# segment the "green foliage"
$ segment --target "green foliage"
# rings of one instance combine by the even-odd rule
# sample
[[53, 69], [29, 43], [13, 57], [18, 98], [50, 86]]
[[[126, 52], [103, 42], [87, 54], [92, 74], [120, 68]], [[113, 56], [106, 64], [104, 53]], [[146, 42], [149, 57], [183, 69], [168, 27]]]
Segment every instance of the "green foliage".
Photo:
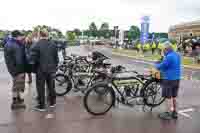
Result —
[[130, 27], [128, 34], [128, 39], [130, 40], [134, 40], [139, 38], [140, 36], [140, 30], [136, 25], [135, 27], [134, 25]]
[[55, 28], [49, 28], [49, 33], [52, 34], [54, 39], [64, 38], [64, 36], [60, 30]]
[[60, 30], [55, 28], [49, 27], [51, 26], [42, 25], [38, 25], [33, 28], [33, 32], [37, 33], [38, 32], [44, 30], [48, 32], [49, 32], [49, 36], [53, 39], [65, 38], [64, 37], [64, 36]]
[[5, 32], [4, 31], [0, 31], [0, 38], [4, 38], [5, 36]]
[[84, 30], [83, 33], [84, 36], [89, 36], [89, 30]]
[[109, 24], [106, 22], [102, 23], [102, 24], [99, 30], [99, 36], [98, 34], [99, 37], [110, 38], [111, 36], [111, 31], [109, 29]]
[[152, 33], [149, 35], [152, 36], [152, 34], [154, 34], [154, 37], [157, 38], [168, 38], [168, 33]]
[[73, 32], [77, 35], [75, 36], [81, 36], [82, 35], [82, 31], [81, 33], [80, 29], [76, 28], [76, 30], [75, 28]]
[[73, 32], [67, 32], [67, 39], [70, 41], [74, 41], [76, 37], [76, 34]]
[[96, 22], [92, 22], [89, 27], [89, 36], [96, 37], [97, 37], [98, 33], [97, 27], [95, 23]]
[[102, 24], [100, 28], [100, 30], [109, 30], [109, 24], [106, 22], [102, 23]]

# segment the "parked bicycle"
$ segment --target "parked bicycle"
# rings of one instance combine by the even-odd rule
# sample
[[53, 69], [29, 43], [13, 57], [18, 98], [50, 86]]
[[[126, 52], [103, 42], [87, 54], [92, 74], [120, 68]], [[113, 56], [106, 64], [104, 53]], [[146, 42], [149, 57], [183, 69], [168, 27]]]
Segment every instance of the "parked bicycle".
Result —
[[63, 96], [67, 94], [73, 87], [75, 92], [81, 91], [83, 94], [87, 89], [87, 88], [93, 84], [95, 82], [101, 80], [103, 80], [104, 77], [100, 76], [102, 75], [94, 71], [96, 69], [102, 69], [106, 70], [111, 64], [104, 63], [104, 60], [110, 59], [108, 57], [104, 56], [100, 57], [95, 60], [89, 61], [84, 57], [77, 56], [77, 57], [72, 58], [72, 61], [70, 58], [70, 61], [66, 62], [60, 66], [59, 65], [59, 69], [63, 72], [59, 73], [57, 73], [55, 78], [56, 82], [56, 92], [58, 96]]
[[[115, 66], [117, 67], [112, 67], [110, 73], [100, 72], [107, 78], [103, 82], [99, 82], [93, 85], [86, 93], [84, 97], [84, 106], [87, 111], [88, 112], [93, 115], [102, 115], [108, 112], [117, 102], [129, 106], [133, 107], [135, 105], [142, 105], [143, 107], [143, 111], [145, 111], [146, 107], [150, 108], [150, 112], [154, 107], [156, 107], [163, 103], [165, 99], [161, 97], [160, 92], [160, 79], [156, 78], [151, 74], [147, 75], [142, 75], [135, 71], [126, 71], [125, 67], [119, 66]], [[120, 76], [120, 74], [124, 74], [131, 73], [133, 74], [130, 76]]]

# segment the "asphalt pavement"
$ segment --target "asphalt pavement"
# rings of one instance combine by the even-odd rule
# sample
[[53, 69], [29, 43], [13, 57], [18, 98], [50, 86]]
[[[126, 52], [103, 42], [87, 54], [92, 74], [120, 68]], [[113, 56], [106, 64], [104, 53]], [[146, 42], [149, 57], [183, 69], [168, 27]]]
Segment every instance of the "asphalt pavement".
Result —
[[[132, 132], [143, 133], [189, 133], [199, 133], [200, 129], [199, 125], [200, 121], [200, 102], [199, 104], [200, 88], [199, 89], [200, 82], [197, 80], [182, 80], [180, 90], [178, 102], [179, 112], [179, 120], [166, 121], [160, 120], [157, 116], [159, 112], [164, 111], [164, 105], [155, 109], [152, 113], [145, 113], [141, 111], [140, 107], [135, 106], [134, 108], [127, 107], [121, 106], [114, 108], [107, 114], [103, 116], [98, 117], [92, 116], [86, 112], [83, 106], [82, 101], [82, 96], [78, 94], [74, 95], [70, 94], [63, 97], [57, 98], [57, 105], [55, 109], [48, 109], [48, 111], [43, 113], [34, 111], [32, 108], [35, 104], [35, 94], [36, 96], [35, 87], [35, 82], [31, 85], [26, 84], [26, 90], [24, 95], [27, 107], [26, 110], [10, 111], [11, 95], [11, 79], [8, 73], [4, 62], [2, 58], [3, 54], [4, 53], [0, 52], [0, 103], [1, 107], [0, 114], [1, 112], [0, 123], [0, 133], [123, 133], [128, 133]], [[125, 57], [115, 56], [112, 55], [112, 63], [117, 64], [121, 64], [126, 65], [129, 69], [133, 69], [137, 70], [142, 73], [147, 68], [149, 68], [149, 66]], [[67, 54], [73, 53], [81, 55], [87, 55], [88, 51], [82, 47], [72, 47], [67, 49]]]

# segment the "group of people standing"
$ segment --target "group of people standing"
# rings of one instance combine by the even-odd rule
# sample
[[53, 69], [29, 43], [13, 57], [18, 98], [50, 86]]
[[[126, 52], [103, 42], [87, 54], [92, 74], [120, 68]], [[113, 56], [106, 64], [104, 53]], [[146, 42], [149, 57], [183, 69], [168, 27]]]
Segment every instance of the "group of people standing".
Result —
[[54, 76], [57, 70], [57, 66], [59, 62], [58, 54], [56, 45], [49, 39], [48, 35], [48, 31], [43, 30], [38, 32], [36, 37], [34, 36], [26, 36], [19, 31], [17, 29], [11, 33], [11, 37], [7, 41], [4, 46], [4, 53], [5, 61], [8, 71], [12, 78], [13, 83], [12, 90], [12, 100], [11, 109], [13, 110], [26, 107], [24, 103], [24, 99], [21, 95], [25, 89], [25, 77], [27, 72], [28, 78], [28, 83], [31, 84], [32, 82], [32, 74], [30, 73], [35, 73], [36, 77], [37, 98], [38, 104], [34, 108], [39, 111], [46, 111], [45, 94], [45, 84], [48, 89], [48, 102], [50, 107], [55, 107], [56, 102], [55, 85], [54, 80]]
[[[12, 100], [11, 109], [25, 108], [24, 100], [21, 96], [25, 89], [25, 73], [29, 73], [28, 74], [30, 84], [32, 81], [31, 73], [36, 73], [36, 86], [38, 95], [37, 99], [38, 103], [35, 108], [36, 110], [41, 111], [46, 111], [45, 88], [45, 83], [48, 89], [48, 99], [49, 107], [55, 107], [56, 103], [56, 98], [54, 77], [57, 70], [57, 66], [59, 62], [57, 46], [49, 39], [47, 31], [41, 31], [38, 33], [37, 40], [33, 37], [25, 37], [21, 32], [17, 31], [13, 31], [11, 38], [7, 39], [7, 41], [4, 47], [5, 62], [13, 81], [12, 92]], [[181, 78], [181, 57], [173, 48], [170, 42], [166, 42], [164, 45], [163, 52], [164, 56], [162, 61], [155, 64], [155, 68], [161, 71], [162, 77], [161, 85], [162, 87], [162, 96], [169, 100], [169, 104], [168, 111], [160, 114], [159, 117], [163, 119], [177, 119], [178, 117], [176, 99], [178, 95], [179, 86]]]

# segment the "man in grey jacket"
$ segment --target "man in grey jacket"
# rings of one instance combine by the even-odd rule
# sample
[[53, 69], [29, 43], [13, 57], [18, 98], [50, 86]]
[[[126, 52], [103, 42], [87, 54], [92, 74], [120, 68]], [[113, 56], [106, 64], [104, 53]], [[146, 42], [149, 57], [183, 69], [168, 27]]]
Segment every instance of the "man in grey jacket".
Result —
[[24, 108], [25, 108], [24, 101], [25, 100], [21, 98], [20, 93], [24, 92], [25, 86], [25, 48], [23, 42], [24, 37], [22, 33], [19, 31], [16, 30], [12, 32], [12, 38], [7, 41], [4, 48], [4, 55], [5, 61], [8, 71], [10, 74], [13, 80], [12, 93], [13, 97], [12, 102], [11, 109]]
[[56, 103], [56, 96], [54, 82], [54, 76], [57, 70], [57, 66], [59, 62], [58, 56], [57, 49], [56, 45], [51, 41], [48, 40], [48, 32], [46, 31], [40, 31], [40, 39], [34, 46], [31, 51], [31, 58], [33, 61], [36, 67], [36, 86], [38, 94], [38, 104], [35, 108], [36, 110], [41, 111], [45, 111], [45, 83], [47, 83], [48, 93], [48, 98], [50, 105], [50, 107], [54, 107]]

